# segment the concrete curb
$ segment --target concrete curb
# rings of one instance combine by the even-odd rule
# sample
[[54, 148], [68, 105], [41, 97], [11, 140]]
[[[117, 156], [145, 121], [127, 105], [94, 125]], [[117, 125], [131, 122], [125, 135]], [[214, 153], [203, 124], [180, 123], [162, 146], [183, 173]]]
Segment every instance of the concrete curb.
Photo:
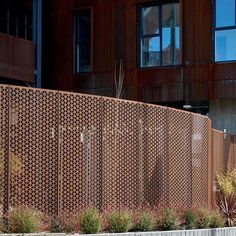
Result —
[[[232, 227], [230, 228], [207, 229], [187, 230], [170, 231], [166, 231], [144, 232], [138, 232], [118, 233], [106, 233], [94, 234], [90, 234], [90, 236], [141, 236], [236, 236], [236, 227]], [[30, 236], [74, 236], [82, 235], [77, 233], [75, 234], [55, 233], [33, 233], [31, 234], [0, 234], [0, 236], [21, 236], [25, 235]]]

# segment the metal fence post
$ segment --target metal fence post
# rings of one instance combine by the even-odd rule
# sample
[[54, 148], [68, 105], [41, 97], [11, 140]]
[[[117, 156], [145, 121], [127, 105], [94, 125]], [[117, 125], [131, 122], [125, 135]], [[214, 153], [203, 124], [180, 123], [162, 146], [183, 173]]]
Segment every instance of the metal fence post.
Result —
[[61, 201], [60, 203], [61, 197], [61, 166], [60, 149], [60, 130], [60, 93], [58, 90], [57, 103], [57, 214], [58, 218], [60, 215], [60, 211]]
[[214, 161], [212, 159], [212, 131], [211, 122], [212, 121], [208, 120], [208, 153], [208, 207], [211, 207], [213, 203], [213, 187], [214, 175], [213, 173], [215, 168], [214, 167]]
[[10, 103], [10, 86], [8, 86], [8, 98], [7, 102], [8, 104], [7, 109], [8, 119], [8, 124], [6, 124], [8, 129], [7, 138], [7, 154], [6, 167], [4, 167], [4, 179], [6, 173], [6, 185], [5, 187], [6, 191], [3, 198], [4, 203], [3, 210], [4, 214], [6, 214], [7, 215], [9, 211], [9, 207], [10, 185], [10, 124], [11, 120]]

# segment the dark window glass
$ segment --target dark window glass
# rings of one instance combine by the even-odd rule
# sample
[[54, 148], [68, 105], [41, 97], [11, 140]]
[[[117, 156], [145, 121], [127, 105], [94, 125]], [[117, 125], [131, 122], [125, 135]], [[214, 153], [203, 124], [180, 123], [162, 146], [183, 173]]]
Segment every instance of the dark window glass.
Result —
[[236, 43], [235, 45], [236, 39], [236, 0], [215, 0], [215, 11], [216, 9], [215, 16], [215, 62], [231, 61], [236, 60]]
[[180, 43], [179, 14], [179, 3], [169, 3], [167, 4], [159, 4], [154, 6], [146, 7], [141, 7], [140, 37], [140, 65], [142, 68], [146, 67], [165, 66], [172, 65], [176, 65], [180, 64]]
[[24, 4], [24, 1], [4, 1], [1, 3], [0, 12], [0, 32], [3, 33], [22, 38], [30, 40], [32, 40], [32, 4]]
[[155, 34], [159, 33], [159, 7], [157, 6], [153, 6], [155, 7], [146, 7], [142, 8], [142, 32], [144, 35], [149, 34]]
[[88, 72], [91, 71], [91, 10], [89, 9], [84, 9], [77, 12], [75, 18], [75, 23], [76, 31], [75, 40], [76, 40], [75, 44], [76, 48], [75, 57], [75, 72], [78, 73]]

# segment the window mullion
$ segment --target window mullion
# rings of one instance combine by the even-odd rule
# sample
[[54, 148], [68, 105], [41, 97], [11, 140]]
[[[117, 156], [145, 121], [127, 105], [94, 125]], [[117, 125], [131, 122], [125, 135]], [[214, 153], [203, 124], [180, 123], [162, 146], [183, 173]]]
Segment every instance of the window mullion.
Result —
[[141, 38], [147, 38], [156, 37], [160, 37], [160, 34], [144, 34], [146, 35], [142, 35]]
[[162, 5], [160, 5], [159, 8], [159, 27], [160, 41], [160, 65], [161, 67], [163, 63], [162, 62], [162, 42], [163, 44], [162, 39]]
[[141, 6], [138, 10], [139, 22], [139, 28], [138, 26], [139, 30], [138, 35], [139, 36], [138, 47], [139, 54], [138, 63], [141, 68], [142, 66], [142, 55], [141, 57], [142, 52], [142, 48], [143, 34], [142, 30], [143, 28], [142, 10], [142, 8]]
[[236, 0], [235, 1], [235, 28], [236, 26]]

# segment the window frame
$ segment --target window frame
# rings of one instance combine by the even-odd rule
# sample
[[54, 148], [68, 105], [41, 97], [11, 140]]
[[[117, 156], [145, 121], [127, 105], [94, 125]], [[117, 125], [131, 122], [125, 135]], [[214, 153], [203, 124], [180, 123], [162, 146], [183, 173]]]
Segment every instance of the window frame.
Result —
[[[73, 46], [74, 44], [73, 66], [73, 73], [76, 75], [82, 75], [91, 74], [93, 71], [93, 8], [91, 7], [84, 7], [76, 9], [75, 9], [73, 13], [74, 29]], [[78, 24], [77, 20], [77, 16], [78, 16], [80, 11], [84, 11], [82, 10], [90, 10], [90, 48], [90, 70], [85, 72], [83, 72], [77, 71], [77, 59], [78, 61], [77, 46], [79, 45], [77, 31], [77, 24]]]
[[217, 18], [216, 5], [217, 5], [216, 2], [218, 0], [213, 0], [213, 31], [213, 62], [216, 63], [225, 63], [236, 62], [236, 59], [232, 60], [216, 61], [216, 32], [218, 31], [235, 30], [236, 30], [236, 0], [234, 0], [235, 2], [235, 25], [233, 26], [229, 26], [217, 27], [216, 24], [217, 21], [216, 16]]
[[[137, 51], [136, 57], [137, 61], [137, 67], [140, 69], [144, 70], [156, 68], [157, 68], [180, 67], [182, 63], [182, 56], [181, 58], [182, 52], [182, 46], [181, 42], [182, 34], [182, 28], [181, 9], [181, 4], [179, 0], [161, 0], [157, 2], [151, 2], [139, 4], [137, 7], [137, 13], [136, 11], [138, 21], [137, 22], [137, 47], [136, 45]], [[179, 5], [179, 29], [180, 27], [179, 35], [180, 55], [179, 64], [171, 65], [163, 65], [162, 62], [162, 40], [163, 42], [162, 33], [162, 6], [167, 4], [171, 4], [172, 3], [178, 3]], [[141, 58], [142, 54], [141, 49], [141, 40], [145, 38], [150, 38], [152, 37], [159, 37], [160, 39], [160, 65], [143, 67], [141, 64]], [[160, 7], [159, 8], [159, 22], [160, 26], [159, 27], [160, 29], [158, 34], [150, 34], [142, 35], [143, 22], [142, 19], [142, 8], [147, 7], [154, 7], [156, 6]]]

